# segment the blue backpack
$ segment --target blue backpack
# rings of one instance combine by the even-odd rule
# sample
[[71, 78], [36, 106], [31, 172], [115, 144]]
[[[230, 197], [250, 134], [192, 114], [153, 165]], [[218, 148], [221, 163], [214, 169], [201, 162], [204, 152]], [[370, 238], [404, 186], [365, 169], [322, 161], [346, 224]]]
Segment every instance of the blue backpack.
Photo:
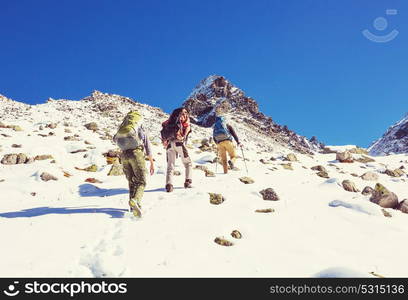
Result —
[[216, 120], [213, 129], [213, 138], [216, 143], [219, 143], [226, 140], [232, 140], [231, 134], [229, 132], [226, 126], [224, 117], [220, 116], [222, 117], [216, 117]]

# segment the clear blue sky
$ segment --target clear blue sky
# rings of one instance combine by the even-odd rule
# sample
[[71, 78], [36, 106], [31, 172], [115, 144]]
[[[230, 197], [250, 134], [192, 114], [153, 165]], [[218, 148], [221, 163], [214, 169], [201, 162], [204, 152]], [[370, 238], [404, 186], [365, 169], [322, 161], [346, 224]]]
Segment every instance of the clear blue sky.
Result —
[[[180, 105], [201, 79], [212, 74], [223, 75], [257, 101], [262, 112], [299, 133], [308, 137], [315, 135], [326, 144], [355, 144], [367, 146], [408, 111], [408, 0], [260, 0], [249, 1], [227, 0], [209, 0], [205, 1], [183, 0], [160, 1], [80, 0], [2, 0], [0, 4], [0, 93], [15, 100], [30, 103], [43, 103], [48, 98], [81, 99], [95, 90], [127, 96], [141, 102], [160, 107], [167, 112]], [[364, 28], [379, 36], [398, 30], [400, 35], [388, 43], [375, 43], [361, 35]], [[377, 22], [375, 28], [373, 23], [379, 16], [388, 20], [388, 27], [384, 29], [384, 19]], [[398, 9], [397, 15], [386, 15], [386, 9]]]

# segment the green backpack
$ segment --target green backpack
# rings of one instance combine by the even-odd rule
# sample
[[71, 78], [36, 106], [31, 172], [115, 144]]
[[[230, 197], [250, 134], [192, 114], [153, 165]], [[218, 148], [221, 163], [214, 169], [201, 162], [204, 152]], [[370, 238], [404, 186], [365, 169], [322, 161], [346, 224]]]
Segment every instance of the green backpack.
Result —
[[113, 138], [114, 141], [119, 147], [122, 150], [136, 149], [137, 147], [142, 146], [142, 142], [139, 137], [138, 130], [140, 126], [139, 122], [140, 122], [142, 118], [141, 114], [137, 111], [130, 111], [126, 116], [120, 126], [117, 132]]

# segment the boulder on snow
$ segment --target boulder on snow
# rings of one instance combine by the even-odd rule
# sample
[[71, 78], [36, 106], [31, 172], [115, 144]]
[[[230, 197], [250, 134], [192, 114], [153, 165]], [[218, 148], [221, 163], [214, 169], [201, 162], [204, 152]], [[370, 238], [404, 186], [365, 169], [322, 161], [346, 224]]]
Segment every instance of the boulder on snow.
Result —
[[56, 180], [54, 181], [58, 180], [58, 178], [51, 174], [46, 172], [43, 172], [40, 176], [40, 177], [43, 181]]
[[20, 148], [23, 146], [20, 144], [12, 144], [11, 147], [16, 148]]
[[352, 155], [349, 151], [345, 150], [347, 151], [342, 152], [338, 152], [336, 155], [336, 160], [337, 160], [342, 163], [353, 163], [354, 161], [354, 159]]
[[248, 177], [243, 177], [239, 178], [240, 181], [246, 184], [251, 184], [255, 182], [252, 178]]
[[295, 154], [291, 153], [289, 153], [284, 159], [284, 160], [294, 162], [298, 161], [298, 160]]
[[220, 194], [213, 193], [209, 193], [210, 197], [210, 203], [216, 205], [218, 205], [224, 202], [225, 200], [225, 198]]
[[38, 155], [33, 159], [36, 160], [43, 160], [54, 159], [52, 155], [51, 155], [45, 154], [47, 155]]
[[401, 169], [397, 169], [393, 170], [387, 169], [386, 171], [385, 169], [385, 174], [386, 174], [392, 177], [400, 177], [404, 175], [406, 173]]
[[262, 195], [263, 199], [263, 200], [267, 200], [276, 201], [280, 200], [279, 197], [273, 189], [274, 188], [266, 188], [268, 189], [261, 190], [259, 193]]
[[263, 164], [272, 164], [272, 162], [264, 159], [260, 159], [259, 161]]
[[344, 180], [342, 183], [343, 188], [347, 191], [352, 192], [359, 192], [359, 191], [353, 182], [349, 180]]
[[367, 186], [363, 189], [362, 194], [366, 196], [369, 195], [373, 194], [374, 190], [374, 189], [369, 186]]
[[293, 168], [291, 164], [292, 163], [289, 163], [285, 164], [281, 164], [284, 169], [289, 170], [293, 170]]
[[326, 171], [320, 171], [315, 174], [318, 176], [324, 178], [330, 178], [330, 177]]
[[270, 208], [266, 208], [268, 209], [258, 209], [254, 211], [257, 213], [270, 213], [274, 212], [274, 209]]
[[371, 197], [370, 196], [370, 201], [379, 205], [382, 207], [387, 208], [396, 208], [399, 204], [397, 195], [390, 191], [381, 184], [377, 183], [375, 187], [374, 191]]
[[2, 164], [9, 165], [22, 164], [26, 163], [28, 159], [27, 155], [23, 153], [17, 153], [19, 154], [12, 153], [14, 154], [5, 154], [1, 161]]
[[361, 162], [359, 163], [364, 163], [364, 164], [366, 163], [375, 162], [375, 160], [367, 156], [363, 155], [361, 157], [356, 159], [356, 161]]
[[362, 175], [361, 176], [362, 179], [368, 181], [377, 181], [379, 178], [378, 174], [374, 172], [370, 171], [368, 172], [367, 172]]
[[88, 130], [97, 131], [99, 129], [97, 123], [93, 122], [89, 123], [88, 123], [84, 125]]
[[208, 169], [207, 169], [205, 170], [204, 170], [206, 178], [207, 177], [215, 177], [215, 173], [212, 171]]
[[220, 237], [218, 237], [213, 241], [216, 243], [222, 246], [233, 246], [233, 243], [229, 241], [224, 238]]
[[242, 238], [242, 234], [237, 230], [233, 230], [231, 233], [231, 235], [233, 238], [240, 239]]
[[327, 172], [327, 171], [324, 166], [320, 165], [319, 165], [312, 167], [311, 170], [323, 172]]
[[408, 199], [405, 199], [399, 203], [397, 209], [404, 213], [408, 214]]
[[361, 148], [357, 146], [358, 147], [349, 150], [351, 153], [356, 154], [363, 154], [368, 155], [368, 151], [366, 150], [367, 149]]

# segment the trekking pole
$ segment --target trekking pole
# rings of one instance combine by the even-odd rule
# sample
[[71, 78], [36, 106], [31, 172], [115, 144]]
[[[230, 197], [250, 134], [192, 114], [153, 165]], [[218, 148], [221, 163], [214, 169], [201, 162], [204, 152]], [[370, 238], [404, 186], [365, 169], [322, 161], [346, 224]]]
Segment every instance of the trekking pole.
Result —
[[243, 148], [244, 147], [240, 146], [241, 149], [244, 162], [247, 174], [248, 176], [248, 170], [245, 157], [244, 154]]
[[217, 146], [216, 154], [216, 158], [215, 162], [216, 164], [215, 173], [217, 173], [218, 159], [218, 148]]

